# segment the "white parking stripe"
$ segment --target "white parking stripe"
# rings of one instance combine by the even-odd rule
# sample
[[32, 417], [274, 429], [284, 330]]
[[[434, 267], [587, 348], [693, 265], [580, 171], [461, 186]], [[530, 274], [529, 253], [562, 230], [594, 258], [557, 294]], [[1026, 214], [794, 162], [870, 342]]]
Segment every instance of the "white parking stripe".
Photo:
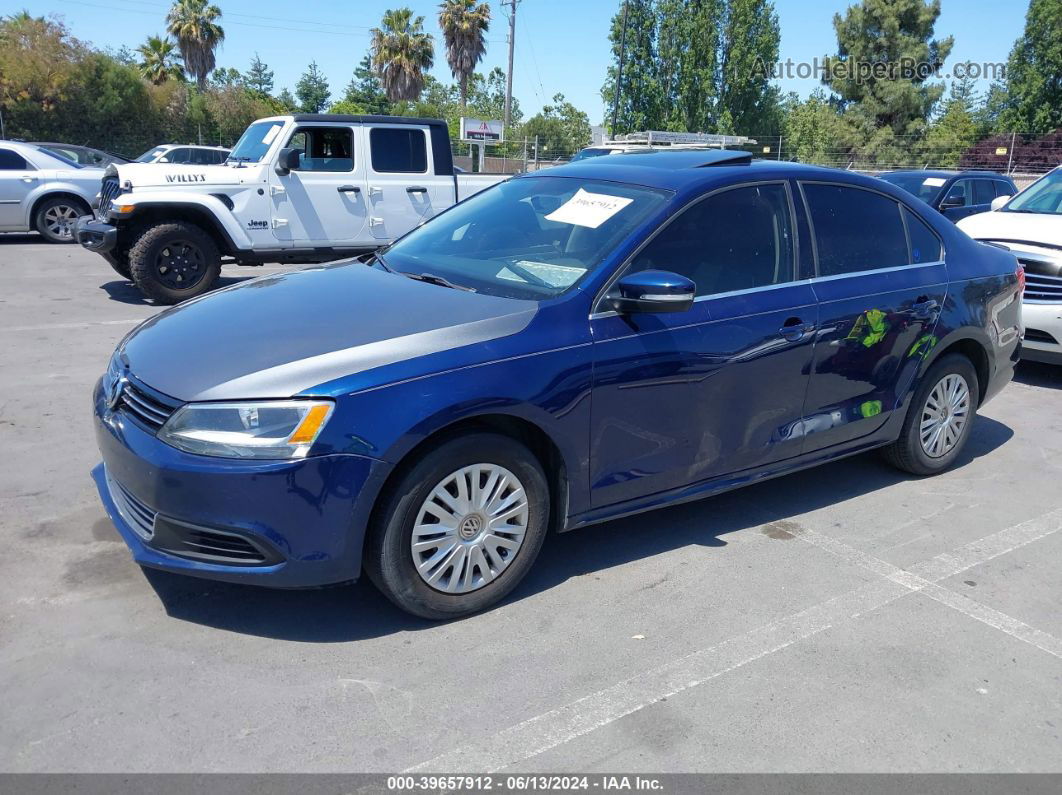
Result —
[[134, 318], [129, 319], [98, 321], [90, 321], [74, 323], [63, 323], [19, 326], [0, 328], [0, 333], [9, 332], [20, 332], [50, 330], [88, 328], [86, 327], [112, 325], [124, 325], [133, 324], [141, 322], [148, 318]]
[[503, 730], [486, 739], [439, 755], [404, 772], [493, 772], [532, 757], [591, 732], [658, 701], [701, 684], [781, 650], [843, 622], [883, 606], [907, 594], [920, 592], [1054, 654], [1057, 640], [994, 610], [941, 595], [937, 590], [952, 593], [934, 583], [1062, 529], [1062, 509], [1028, 521], [936, 557], [907, 571], [810, 530], [795, 534], [856, 565], [870, 569], [884, 578], [777, 621], [681, 658]]

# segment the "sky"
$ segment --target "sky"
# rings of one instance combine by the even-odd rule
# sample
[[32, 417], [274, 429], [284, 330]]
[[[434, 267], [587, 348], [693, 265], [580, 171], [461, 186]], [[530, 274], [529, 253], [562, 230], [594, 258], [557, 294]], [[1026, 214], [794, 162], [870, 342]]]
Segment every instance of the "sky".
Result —
[[[217, 56], [218, 65], [246, 71], [255, 53], [275, 72], [276, 90], [293, 87], [311, 60], [315, 60], [328, 78], [334, 101], [338, 100], [369, 45], [369, 29], [378, 25], [385, 9], [406, 4], [425, 17], [425, 28], [436, 36], [436, 64], [432, 74], [440, 80], [451, 81], [437, 24], [437, 2], [402, 0], [299, 0], [213, 0], [222, 9], [226, 39]], [[608, 31], [611, 17], [620, 6], [620, 0], [521, 0], [518, 6], [513, 90], [527, 119], [559, 92], [589, 115], [592, 124], [599, 124], [606, 114], [600, 94], [609, 61]], [[0, 15], [26, 9], [35, 15], [60, 15], [76, 37], [102, 48], [136, 47], [150, 35], [164, 32], [164, 18], [170, 4], [162, 0], [0, 0]], [[943, 0], [935, 36], [954, 35], [955, 45], [944, 72], [960, 61], [1005, 62], [1013, 43], [1022, 33], [1028, 0]], [[781, 26], [780, 61], [806, 62], [837, 50], [831, 17], [851, 4], [845, 0], [774, 0]], [[479, 69], [485, 73], [495, 66], [506, 67], [508, 22], [500, 2], [494, 0], [486, 56]], [[778, 83], [783, 90], [806, 96], [820, 84], [813, 78], [801, 79], [795, 75]]]

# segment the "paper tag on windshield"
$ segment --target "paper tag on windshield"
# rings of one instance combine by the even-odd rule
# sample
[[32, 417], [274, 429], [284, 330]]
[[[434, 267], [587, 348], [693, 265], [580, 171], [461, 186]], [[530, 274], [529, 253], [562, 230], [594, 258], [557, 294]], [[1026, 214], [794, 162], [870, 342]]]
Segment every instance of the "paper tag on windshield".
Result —
[[923, 183], [924, 186], [939, 187], [943, 186], [947, 180], [940, 178], [931, 177], [925, 179]]
[[580, 188], [568, 201], [553, 212], [545, 216], [547, 220], [577, 225], [590, 228], [596, 228], [632, 202], [634, 199], [589, 192]]
[[262, 139], [262, 143], [267, 145], [271, 143], [279, 133], [283, 125], [272, 125]]

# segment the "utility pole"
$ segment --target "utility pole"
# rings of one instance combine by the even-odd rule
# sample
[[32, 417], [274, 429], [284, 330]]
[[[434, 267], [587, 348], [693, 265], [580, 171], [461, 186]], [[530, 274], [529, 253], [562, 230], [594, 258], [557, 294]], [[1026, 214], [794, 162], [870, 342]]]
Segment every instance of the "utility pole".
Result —
[[516, 11], [519, 0], [509, 0], [502, 3], [503, 7], [507, 4], [510, 8], [509, 19], [508, 50], [508, 67], [506, 77], [506, 89], [504, 109], [504, 129], [508, 131], [511, 120], [512, 88], [516, 17]]
[[625, 55], [627, 25], [628, 13], [628, 1], [624, 0], [619, 56], [616, 83], [614, 91], [614, 101], [610, 134], [611, 138], [615, 138], [617, 131], [617, 121], [620, 98], [622, 90], [622, 80]]

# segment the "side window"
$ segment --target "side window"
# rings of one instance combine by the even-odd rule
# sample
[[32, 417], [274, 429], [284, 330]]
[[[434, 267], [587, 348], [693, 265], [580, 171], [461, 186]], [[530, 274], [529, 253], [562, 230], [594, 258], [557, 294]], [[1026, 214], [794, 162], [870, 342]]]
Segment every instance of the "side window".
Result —
[[995, 197], [995, 193], [992, 180], [984, 179], [973, 180], [973, 204], [978, 205], [990, 204]]
[[174, 164], [186, 164], [190, 163], [191, 151], [189, 148], [184, 147], [171, 150], [164, 155], [169, 163]]
[[348, 172], [354, 169], [353, 131], [348, 127], [311, 127], [296, 130], [289, 140], [287, 146], [300, 152], [300, 165], [298, 170], [304, 172]]
[[672, 271], [690, 278], [697, 285], [697, 295], [710, 295], [783, 283], [794, 280], [792, 224], [785, 185], [764, 184], [727, 190], [704, 199], [685, 210], [666, 227], [637, 255], [628, 272], [656, 269]]
[[228, 156], [228, 153], [222, 150], [213, 150], [210, 154], [210, 163], [215, 165], [224, 163]]
[[811, 183], [801, 183], [808, 206], [816, 244], [819, 276], [831, 276], [897, 266], [908, 265], [908, 249], [905, 231], [898, 203], [892, 199], [871, 191], [852, 187]]
[[913, 264], [937, 262], [942, 259], [942, 248], [940, 240], [927, 224], [905, 207], [903, 213], [906, 220], [910, 240], [911, 260]]
[[24, 157], [16, 152], [6, 149], [0, 148], [0, 170], [28, 170], [29, 166]]
[[994, 183], [996, 197], [1003, 196], [1012, 196], [1016, 194], [1017, 190], [1009, 184], [1001, 180], [996, 180]]
[[427, 171], [427, 154], [425, 132], [419, 128], [394, 128], [380, 127], [371, 129], [370, 136], [371, 162], [373, 170], [379, 173], [423, 173]]
[[953, 201], [957, 199], [961, 200], [961, 204], [955, 206], [967, 206], [971, 204], [971, 200], [969, 186], [970, 180], [958, 180], [949, 190], [943, 201]]

